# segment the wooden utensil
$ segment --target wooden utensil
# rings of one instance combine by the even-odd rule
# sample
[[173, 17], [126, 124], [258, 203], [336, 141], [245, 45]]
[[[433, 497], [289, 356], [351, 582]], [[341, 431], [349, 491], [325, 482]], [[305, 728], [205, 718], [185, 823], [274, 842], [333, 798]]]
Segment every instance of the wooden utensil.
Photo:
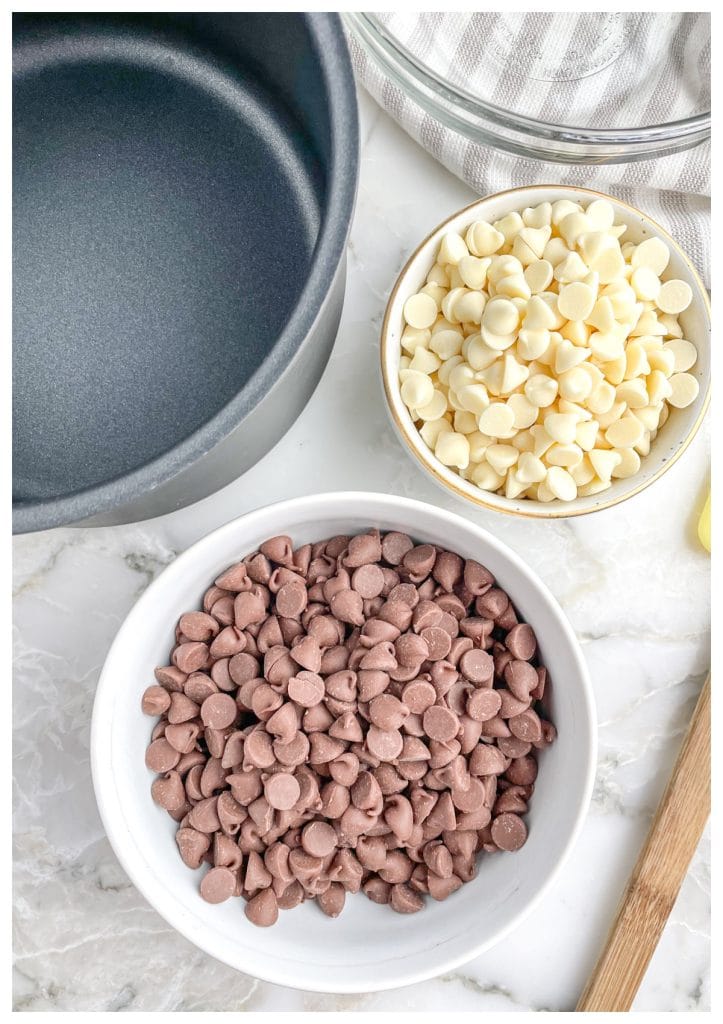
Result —
[[580, 1011], [628, 1011], [631, 1006], [673, 906], [710, 812], [711, 790], [710, 725], [710, 674], [703, 687], [670, 780], [632, 874], [604, 949], [581, 996], [576, 1009]]

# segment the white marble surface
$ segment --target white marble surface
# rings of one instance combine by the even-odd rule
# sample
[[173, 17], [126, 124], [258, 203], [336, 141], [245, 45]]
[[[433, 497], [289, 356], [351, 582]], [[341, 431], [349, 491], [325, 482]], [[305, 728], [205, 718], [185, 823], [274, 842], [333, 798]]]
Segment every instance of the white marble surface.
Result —
[[[95, 683], [111, 639], [134, 600], [158, 571], [200, 535], [260, 504], [310, 491], [350, 488], [396, 491], [472, 514], [441, 493], [404, 454], [387, 423], [377, 372], [378, 330], [387, 292], [411, 248], [443, 217], [475, 197], [420, 149], [365, 96], [361, 96], [362, 160], [360, 191], [350, 246], [347, 300], [337, 344], [325, 375], [305, 412], [289, 433], [260, 464], [225, 490], [192, 507], [146, 524], [106, 529], [63, 529], [14, 539], [15, 560], [15, 1007], [24, 1010], [563, 1010], [572, 1009], [616, 908], [616, 903], [664, 787], [709, 660], [709, 561], [694, 536], [709, 471], [709, 429], [707, 424], [681, 461], [651, 489], [617, 509], [565, 522], [528, 522], [479, 511], [477, 519], [526, 558], [552, 589], [578, 632], [594, 680], [600, 720], [600, 760], [597, 786], [587, 825], [561, 879], [524, 926], [491, 951], [455, 972], [427, 983], [374, 996], [317, 996], [265, 984], [220, 965], [173, 932], [130, 885], [104, 836], [93, 798], [88, 758], [89, 726]], [[709, 852], [707, 839], [699, 850], [634, 1007], [639, 1010], [705, 1010], [709, 1008]]]

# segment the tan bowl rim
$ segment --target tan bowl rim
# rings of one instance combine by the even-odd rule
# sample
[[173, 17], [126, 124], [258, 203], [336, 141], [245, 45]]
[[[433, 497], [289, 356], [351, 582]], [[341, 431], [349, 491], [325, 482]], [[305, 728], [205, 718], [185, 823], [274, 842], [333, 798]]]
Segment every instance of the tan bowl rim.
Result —
[[680, 457], [693, 441], [707, 413], [710, 401], [710, 374], [708, 378], [699, 414], [681, 443], [670, 457], [663, 462], [657, 472], [625, 493], [589, 508], [577, 509], [565, 508], [569, 504], [556, 499], [539, 510], [509, 509], [468, 493], [444, 478], [436, 469], [434, 455], [427, 459], [410, 443], [406, 426], [398, 416], [392, 400], [392, 385], [386, 370], [386, 360], [391, 310], [404, 277], [424, 247], [437, 233], [463, 213], [470, 212], [482, 204], [505, 196], [533, 191], [548, 190], [586, 195], [611, 201], [654, 227], [677, 252], [685, 264], [701, 295], [710, 321], [711, 309], [708, 293], [697, 271], [689, 258], [676, 241], [660, 224], [642, 211], [611, 195], [583, 187], [552, 184], [535, 184], [508, 189], [482, 197], [452, 213], [427, 234], [410, 256], [399, 273], [388, 299], [381, 328], [380, 353], [382, 378], [388, 409], [406, 446], [413, 456], [437, 481], [440, 485], [464, 501], [501, 514], [534, 519], [561, 519], [590, 514], [613, 507], [643, 491], [661, 477]]

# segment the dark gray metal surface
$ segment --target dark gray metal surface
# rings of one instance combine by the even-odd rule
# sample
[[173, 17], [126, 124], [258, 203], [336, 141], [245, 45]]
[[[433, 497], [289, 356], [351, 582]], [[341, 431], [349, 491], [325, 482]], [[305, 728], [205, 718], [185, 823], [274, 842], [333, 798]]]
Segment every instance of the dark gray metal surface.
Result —
[[105, 523], [146, 518], [189, 503], [237, 477], [271, 447], [301, 411], [322, 372], [336, 332], [343, 294], [343, 256], [356, 189], [358, 138], [353, 79], [336, 15], [258, 14], [130, 15], [16, 15], [14, 21], [14, 206], [13, 519], [16, 532], [81, 520]]

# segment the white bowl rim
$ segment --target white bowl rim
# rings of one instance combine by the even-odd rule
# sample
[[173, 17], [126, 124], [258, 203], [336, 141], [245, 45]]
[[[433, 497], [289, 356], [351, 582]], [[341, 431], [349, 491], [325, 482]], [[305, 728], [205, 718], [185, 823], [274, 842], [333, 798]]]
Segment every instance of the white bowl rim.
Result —
[[573, 198], [577, 195], [606, 200], [625, 210], [650, 226], [654, 233], [661, 235], [684, 263], [694, 286], [694, 296], [701, 300], [708, 322], [708, 346], [710, 342], [711, 307], [708, 292], [691, 260], [670, 233], [645, 212], [612, 195], [580, 186], [541, 183], [515, 187], [486, 195], [453, 212], [437, 225], [416, 247], [399, 272], [386, 304], [380, 335], [380, 358], [382, 382], [387, 411], [404, 448], [443, 489], [472, 507], [488, 509], [495, 512], [530, 519], [561, 519], [590, 514], [613, 507], [638, 494], [657, 481], [678, 460], [693, 441], [705, 417], [710, 403], [711, 372], [707, 376], [702, 394], [698, 400], [699, 410], [694, 422], [670, 455], [652, 475], [636, 483], [636, 475], [630, 478], [631, 487], [613, 498], [603, 498], [582, 507], [556, 500], [545, 503], [523, 499], [516, 503], [497, 493], [480, 490], [479, 495], [466, 488], [466, 482], [438, 462], [433, 454], [414, 442], [399, 410], [407, 411], [402, 402], [397, 377], [392, 381], [388, 370], [390, 321], [392, 308], [406, 276], [413, 268], [424, 250], [435, 237], [441, 236], [451, 223], [496, 200], [540, 192], [558, 192], [561, 198]]
[[452, 531], [460, 522], [511, 564], [526, 578], [528, 584], [549, 607], [568, 643], [579, 682], [579, 696], [588, 733], [581, 738], [588, 752], [586, 775], [574, 824], [559, 858], [534, 895], [507, 924], [483, 942], [454, 957], [442, 960], [438, 970], [406, 968], [395, 978], [376, 981], [372, 978], [360, 984], [340, 983], [331, 971], [328, 983], [321, 979], [309, 984], [295, 980], [292, 986], [275, 972], [271, 963], [268, 970], [255, 970], [253, 976], [267, 982], [306, 991], [345, 994], [389, 990], [424, 981], [455, 969], [493, 946], [518, 927], [558, 879], [587, 818], [596, 775], [597, 757], [597, 717], [592, 682], [578, 639], [560, 605], [539, 576], [515, 552], [482, 527], [460, 515], [416, 499], [368, 491], [341, 491], [308, 495], [279, 501], [244, 513], [200, 538], [174, 559], [148, 586], [127, 614], [108, 651], [97, 685], [91, 722], [90, 753], [92, 781], [102, 823], [114, 853], [139, 892], [167, 923], [208, 955], [243, 973], [245, 969], [231, 957], [188, 933], [174, 900], [147, 885], [142, 851], [124, 825], [114, 776], [106, 757], [111, 748], [113, 701], [117, 693], [110, 685], [114, 662], [142, 625], [144, 606], [153, 600], [160, 581], [181, 575], [186, 564], [198, 561], [220, 538], [233, 536], [242, 522], [250, 527], [262, 523], [269, 510], [288, 512], [290, 523], [297, 513], [318, 509], [320, 502], [341, 517], [373, 504], [375, 518], [383, 519], [386, 513], [417, 510], [434, 513]]

